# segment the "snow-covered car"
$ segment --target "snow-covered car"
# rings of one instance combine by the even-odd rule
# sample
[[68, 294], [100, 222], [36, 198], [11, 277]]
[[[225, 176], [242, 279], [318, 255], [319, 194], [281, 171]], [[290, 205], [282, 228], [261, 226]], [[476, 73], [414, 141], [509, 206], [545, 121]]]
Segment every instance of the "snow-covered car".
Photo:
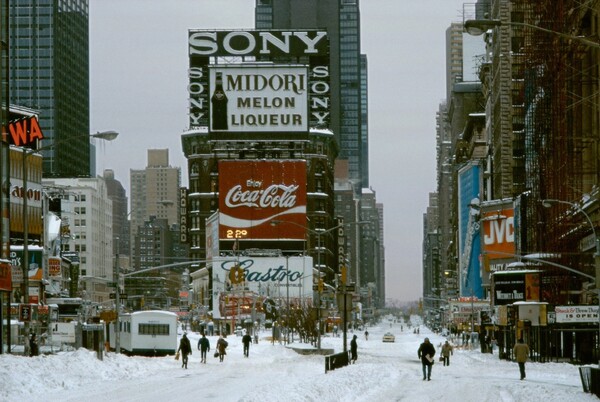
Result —
[[395, 342], [395, 337], [392, 333], [388, 332], [384, 334], [383, 338], [383, 342]]

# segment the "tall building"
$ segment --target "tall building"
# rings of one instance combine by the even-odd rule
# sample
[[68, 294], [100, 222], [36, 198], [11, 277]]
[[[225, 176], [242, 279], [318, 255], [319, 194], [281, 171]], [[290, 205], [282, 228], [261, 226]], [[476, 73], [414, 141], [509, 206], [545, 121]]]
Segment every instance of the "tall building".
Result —
[[[361, 53], [360, 38], [361, 32], [359, 0], [256, 0], [255, 16], [257, 29], [292, 29], [315, 28], [326, 29], [330, 38], [329, 51], [331, 78], [331, 128], [339, 145], [339, 153], [336, 164], [344, 160], [348, 175], [336, 177], [336, 187], [340, 192], [336, 197], [336, 215], [346, 217], [349, 200], [341, 195], [347, 186], [342, 183], [343, 176], [349, 181], [349, 187], [356, 193], [357, 208], [361, 208], [364, 194], [374, 194], [369, 187], [368, 72], [368, 60], [366, 55]], [[347, 251], [355, 260], [352, 265], [369, 261], [369, 268], [353, 266], [351, 271], [357, 284], [371, 287], [363, 289], [360, 294], [368, 294], [373, 306], [383, 307], [385, 299], [384, 265], [378, 263], [374, 265], [370, 263], [377, 255], [384, 262], [383, 247], [383, 240], [378, 229], [373, 237], [367, 258], [364, 254], [363, 236], [358, 235], [363, 229], [345, 227], [346, 231], [352, 235], [346, 237]], [[365, 203], [374, 209], [375, 201], [369, 196]], [[369, 217], [375, 219], [378, 214], [370, 214]], [[376, 239], [378, 246], [374, 247], [373, 239]]]
[[121, 255], [129, 255], [129, 227], [127, 218], [128, 216], [127, 208], [128, 204], [128, 199], [126, 195], [126, 191], [121, 182], [115, 179], [114, 171], [110, 169], [106, 169], [103, 175], [107, 188], [107, 194], [113, 205], [113, 253]]
[[[148, 154], [148, 160], [146, 168], [141, 170], [130, 169], [131, 206], [130, 235], [130, 243], [133, 247], [138, 230], [151, 216], [157, 219], [166, 219], [168, 225], [179, 224], [179, 192], [181, 184], [181, 167], [172, 167], [169, 163], [168, 149], [149, 149]], [[134, 265], [134, 269], [139, 268]], [[135, 257], [132, 252], [131, 256]]]
[[54, 143], [61, 143], [43, 150], [43, 177], [89, 177], [95, 173], [91, 170], [89, 132], [89, 67], [88, 0], [20, 0], [10, 2], [9, 11], [10, 102], [39, 111], [39, 122], [45, 138], [42, 145], [46, 147]]
[[82, 297], [93, 302], [104, 302], [109, 301], [109, 293], [108, 282], [114, 281], [113, 261], [113, 209], [112, 202], [109, 198], [106, 182], [101, 176], [96, 178], [73, 178], [43, 179], [42, 183], [45, 189], [61, 198], [61, 216], [70, 223], [70, 237], [62, 243], [62, 253], [77, 253], [79, 260], [79, 288], [82, 292]]
[[360, 13], [358, 0], [256, 0], [255, 23], [257, 29], [295, 29], [312, 28], [327, 29], [330, 40], [331, 98], [331, 126], [340, 146], [340, 153], [338, 159], [349, 159], [350, 178], [357, 192], [369, 184], [360, 181], [364, 178], [361, 168], [368, 165], [368, 155], [363, 154], [363, 132], [361, 122], [363, 92], [361, 85], [364, 80], [361, 71], [361, 66], [366, 66], [366, 57], [360, 53]]

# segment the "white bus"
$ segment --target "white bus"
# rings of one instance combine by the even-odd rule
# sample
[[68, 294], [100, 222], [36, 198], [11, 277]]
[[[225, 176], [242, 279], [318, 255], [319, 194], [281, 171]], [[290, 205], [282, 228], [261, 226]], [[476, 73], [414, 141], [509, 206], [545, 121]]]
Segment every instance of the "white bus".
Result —
[[[171, 312], [156, 310], [148, 310], [119, 315], [120, 327], [120, 335], [119, 344], [122, 352], [130, 355], [161, 356], [175, 354], [177, 347], [177, 315]], [[111, 322], [109, 331], [110, 347], [115, 349], [114, 322]]]

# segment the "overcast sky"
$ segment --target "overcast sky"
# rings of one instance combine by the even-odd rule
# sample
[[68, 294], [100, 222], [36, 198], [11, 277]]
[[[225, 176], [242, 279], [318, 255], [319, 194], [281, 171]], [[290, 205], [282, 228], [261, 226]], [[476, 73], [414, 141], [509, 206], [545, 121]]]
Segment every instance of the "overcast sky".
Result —
[[[462, 21], [462, 2], [455, 0], [361, 0], [362, 53], [367, 54], [369, 66], [369, 117], [370, 185], [377, 194], [377, 201], [384, 204], [386, 279], [387, 297], [403, 301], [417, 300], [422, 294], [422, 257], [423, 215], [427, 207], [429, 193], [436, 190], [435, 149], [435, 115], [440, 103], [445, 97], [445, 31], [452, 22]], [[114, 142], [98, 145], [98, 174], [105, 169], [114, 169], [116, 178], [126, 187], [129, 196], [129, 169], [144, 169], [147, 163], [147, 149], [168, 148], [171, 166], [181, 167], [183, 185], [188, 186], [186, 163], [181, 148], [181, 133], [188, 128], [187, 107], [187, 29], [229, 29], [254, 27], [254, 0], [90, 0], [90, 71], [91, 131], [116, 130], [121, 134]]]

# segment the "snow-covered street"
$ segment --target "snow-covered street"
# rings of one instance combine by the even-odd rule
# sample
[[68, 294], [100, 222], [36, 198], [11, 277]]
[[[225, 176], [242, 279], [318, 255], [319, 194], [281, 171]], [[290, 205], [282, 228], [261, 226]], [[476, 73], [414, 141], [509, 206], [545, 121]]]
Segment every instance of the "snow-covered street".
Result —
[[[417, 349], [425, 337], [429, 337], [436, 348], [437, 358], [443, 337], [433, 334], [421, 325], [419, 335], [405, 326], [401, 332], [399, 323], [386, 323], [369, 329], [368, 342], [362, 332], [358, 334], [358, 360], [356, 364], [325, 373], [325, 357], [301, 355], [279, 343], [273, 344], [267, 340], [269, 332], [262, 332], [260, 343], [251, 345], [249, 358], [243, 357], [241, 337], [228, 336], [229, 348], [223, 364], [209, 353], [207, 364], [200, 364], [200, 354], [196, 346], [200, 334], [188, 333], [194, 350], [186, 370], [173, 357], [155, 358], [129, 357], [110, 353], [100, 362], [94, 353], [84, 350], [31, 358], [9, 355], [0, 355], [0, 401], [162, 401], [181, 400], [204, 401], [408, 401], [597, 401], [595, 395], [583, 393], [578, 367], [565, 363], [527, 363], [527, 380], [520, 381], [517, 363], [499, 360], [497, 355], [483, 354], [476, 350], [455, 349], [447, 367], [436, 361], [433, 368], [431, 381], [422, 381], [421, 363], [417, 358]], [[323, 348], [334, 348], [336, 353], [342, 351], [342, 335], [335, 337], [322, 337]], [[382, 343], [383, 334], [389, 331], [396, 335], [395, 343]], [[218, 337], [209, 337], [213, 351]]]

